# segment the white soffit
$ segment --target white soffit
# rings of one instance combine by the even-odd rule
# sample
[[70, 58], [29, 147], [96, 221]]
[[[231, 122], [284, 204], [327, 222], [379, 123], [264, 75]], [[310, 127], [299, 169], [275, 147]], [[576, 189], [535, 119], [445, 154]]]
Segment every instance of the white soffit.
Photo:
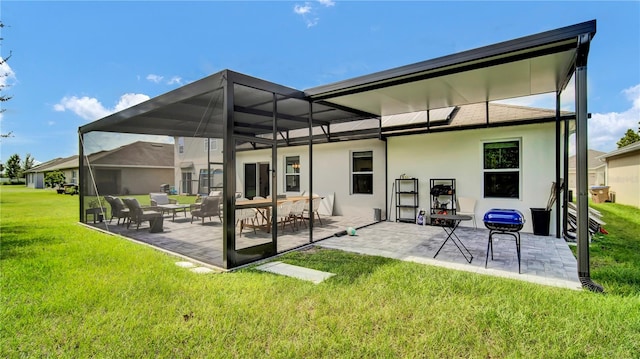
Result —
[[368, 112], [378, 114], [382, 116], [456, 106], [552, 92], [556, 91], [573, 60], [574, 50], [548, 55], [457, 73], [351, 94], [325, 100], [326, 101]]

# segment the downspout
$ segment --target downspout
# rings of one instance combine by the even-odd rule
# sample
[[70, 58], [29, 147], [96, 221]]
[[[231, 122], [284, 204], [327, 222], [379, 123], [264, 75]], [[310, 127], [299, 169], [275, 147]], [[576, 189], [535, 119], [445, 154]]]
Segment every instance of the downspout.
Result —
[[603, 292], [603, 287], [590, 279], [589, 235], [588, 181], [587, 156], [588, 152], [587, 135], [587, 60], [590, 42], [590, 34], [583, 34], [578, 37], [575, 79], [576, 135], [576, 168], [577, 190], [578, 194], [577, 201], [577, 253], [578, 275], [583, 288], [596, 292]]

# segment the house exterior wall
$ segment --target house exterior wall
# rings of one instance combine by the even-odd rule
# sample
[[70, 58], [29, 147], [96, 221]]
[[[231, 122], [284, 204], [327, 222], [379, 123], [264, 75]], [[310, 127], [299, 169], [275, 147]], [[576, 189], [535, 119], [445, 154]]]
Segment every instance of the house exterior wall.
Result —
[[[335, 195], [333, 215], [373, 217], [373, 208], [380, 208], [384, 219], [385, 207], [385, 142], [375, 139], [319, 144], [313, 145], [313, 192], [322, 196]], [[297, 195], [304, 191], [308, 191], [309, 179], [309, 155], [308, 146], [278, 147], [278, 162], [276, 171], [278, 184], [278, 194]], [[351, 154], [355, 151], [373, 151], [373, 194], [351, 194]], [[236, 191], [244, 191], [244, 163], [271, 163], [271, 150], [266, 150], [238, 152], [236, 156]], [[286, 192], [284, 180], [285, 172], [285, 160], [286, 156], [300, 156], [300, 192]]]
[[607, 185], [610, 187], [610, 191], [615, 192], [615, 202], [633, 206], [640, 207], [640, 151], [636, 151], [607, 159], [607, 168], [608, 172], [607, 177], [608, 181]]
[[[505, 208], [516, 209], [522, 212], [526, 221], [522, 231], [533, 232], [530, 208], [546, 207], [552, 184], [555, 180], [555, 123], [528, 125], [437, 133], [392, 137], [388, 139], [388, 190], [391, 197], [393, 180], [403, 174], [419, 179], [419, 204], [421, 208], [429, 209], [430, 197], [429, 180], [433, 178], [456, 178], [457, 195], [475, 198], [477, 202], [475, 209], [476, 220], [481, 227], [484, 214], [491, 208]], [[520, 198], [483, 198], [483, 141], [497, 141], [510, 139], [519, 139], [521, 144], [520, 157]], [[555, 235], [555, 205], [551, 213], [550, 234]], [[471, 221], [460, 223], [464, 226], [472, 226]], [[392, 206], [391, 220], [395, 219], [395, 211]]]
[[30, 172], [32, 173], [27, 173], [26, 180], [26, 186], [30, 188], [39, 189], [45, 188], [44, 187], [44, 173], [40, 172]]
[[[171, 184], [176, 186], [175, 187], [179, 194], [194, 194], [198, 193], [198, 182], [200, 171], [208, 169], [208, 161], [222, 163], [223, 159], [222, 155], [223, 143], [223, 139], [212, 139], [216, 144], [211, 146], [209, 156], [207, 153], [205, 144], [206, 138], [199, 138], [176, 137], [174, 153], [175, 171]], [[192, 180], [192, 189], [191, 193], [188, 192], [183, 184], [183, 173], [190, 173]]]
[[121, 168], [121, 175], [122, 191], [126, 189], [129, 194], [147, 194], [153, 192], [159, 192], [161, 184], [170, 184], [174, 177], [174, 169], [172, 168], [163, 169], [153, 168]]
[[[588, 187], [595, 186], [603, 186], [606, 182], [605, 175], [606, 177], [606, 170], [605, 166], [601, 166], [595, 169], [588, 169]], [[576, 193], [576, 186], [577, 186], [575, 169], [569, 169], [568, 174], [568, 188]]]

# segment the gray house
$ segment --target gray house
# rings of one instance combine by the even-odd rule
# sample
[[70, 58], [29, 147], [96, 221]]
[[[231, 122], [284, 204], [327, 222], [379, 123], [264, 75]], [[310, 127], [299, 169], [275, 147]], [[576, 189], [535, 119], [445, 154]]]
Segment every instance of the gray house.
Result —
[[[173, 182], [174, 168], [174, 146], [170, 144], [138, 141], [114, 149], [97, 152], [89, 155], [86, 159], [93, 164], [93, 169], [88, 178], [92, 181], [88, 193], [94, 194], [94, 184], [100, 194], [141, 194], [159, 191], [161, 184], [169, 184]], [[70, 157], [51, 160], [35, 167], [26, 172], [27, 186], [33, 188], [45, 188], [44, 177], [47, 172], [62, 171], [67, 183], [79, 184], [79, 157], [75, 155]]]

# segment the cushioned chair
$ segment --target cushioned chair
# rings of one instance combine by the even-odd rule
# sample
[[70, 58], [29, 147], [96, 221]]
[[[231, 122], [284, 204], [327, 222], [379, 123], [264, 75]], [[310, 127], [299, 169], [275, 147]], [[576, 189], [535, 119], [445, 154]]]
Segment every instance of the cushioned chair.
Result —
[[150, 200], [151, 206], [158, 206], [170, 204], [176, 204], [177, 200], [169, 198], [167, 193], [150, 193], [149, 196], [150, 196]]
[[220, 216], [220, 196], [208, 196], [204, 197], [199, 205], [192, 205], [190, 212], [192, 216], [191, 223], [193, 223], [193, 218], [202, 218], [202, 224], [204, 224], [204, 219], [208, 216], [210, 220], [214, 216]]
[[474, 228], [478, 229], [477, 228], [475, 216], [475, 209], [476, 201], [474, 198], [466, 197], [457, 197], [457, 207], [456, 214], [461, 215], [467, 215], [472, 217]]
[[124, 203], [120, 198], [108, 195], [104, 196], [105, 200], [110, 204], [111, 208], [111, 216], [109, 222], [110, 224], [114, 217], [117, 218], [117, 225], [120, 225], [120, 219], [123, 219], [123, 226], [129, 218], [130, 210], [126, 207]]
[[150, 229], [151, 232], [158, 232], [162, 231], [162, 223], [163, 217], [161, 212], [144, 207], [141, 206], [137, 199], [133, 198], [123, 198], [122, 200], [129, 210], [130, 212], [129, 220], [127, 223], [127, 228], [129, 228], [131, 223], [136, 223], [136, 230], [138, 230], [141, 223], [145, 221], [149, 221]]

